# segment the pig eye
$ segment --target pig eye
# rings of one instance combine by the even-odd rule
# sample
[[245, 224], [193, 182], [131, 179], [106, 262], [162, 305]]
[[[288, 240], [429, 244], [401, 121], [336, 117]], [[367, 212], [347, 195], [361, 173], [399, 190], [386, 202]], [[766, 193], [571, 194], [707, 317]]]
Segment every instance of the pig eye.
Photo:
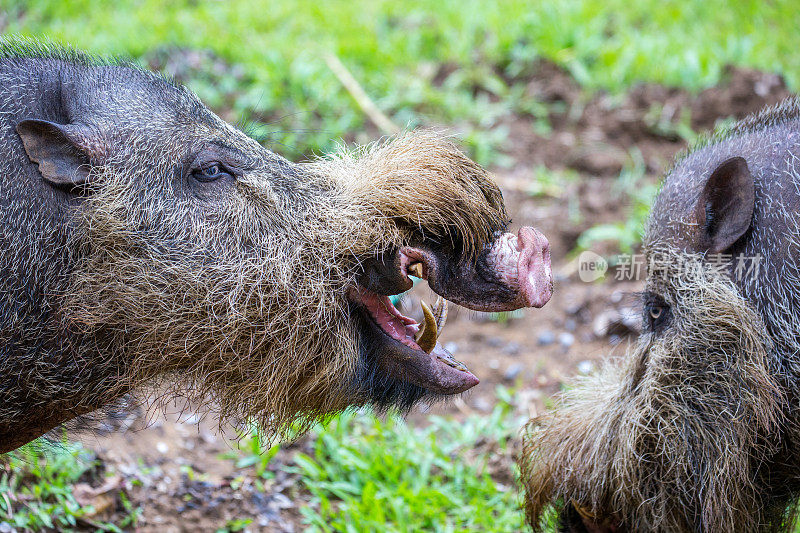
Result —
[[671, 307], [660, 297], [652, 295], [645, 301], [644, 315], [644, 321], [647, 329], [653, 332], [660, 333], [668, 323], [671, 315]]
[[215, 181], [221, 178], [232, 177], [231, 173], [226, 170], [220, 163], [214, 163], [206, 166], [194, 169], [192, 173], [193, 178], [200, 182], [205, 183]]

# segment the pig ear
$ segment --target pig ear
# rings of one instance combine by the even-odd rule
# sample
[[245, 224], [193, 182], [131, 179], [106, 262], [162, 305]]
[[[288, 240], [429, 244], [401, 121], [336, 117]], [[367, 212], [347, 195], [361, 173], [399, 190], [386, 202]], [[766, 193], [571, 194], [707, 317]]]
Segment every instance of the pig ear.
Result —
[[732, 246], [750, 228], [754, 207], [754, 182], [744, 157], [733, 157], [723, 162], [714, 170], [706, 183], [696, 206], [696, 215], [700, 225], [700, 234], [698, 238], [698, 248], [713, 253], [720, 253]]
[[64, 125], [36, 119], [26, 119], [17, 124], [16, 129], [22, 140], [26, 152], [31, 161], [37, 163], [44, 180], [54, 186], [71, 187], [82, 186], [89, 182], [91, 165], [101, 160], [105, 151], [103, 145], [98, 135], [85, 126], [70, 124]]

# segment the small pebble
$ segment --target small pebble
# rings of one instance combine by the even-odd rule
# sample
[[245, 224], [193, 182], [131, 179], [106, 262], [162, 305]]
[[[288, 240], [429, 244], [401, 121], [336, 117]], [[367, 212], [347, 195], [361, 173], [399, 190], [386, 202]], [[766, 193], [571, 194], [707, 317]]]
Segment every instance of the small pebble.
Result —
[[504, 379], [508, 381], [512, 381], [516, 379], [520, 375], [524, 368], [522, 364], [516, 363], [509, 366], [506, 370], [504, 374]]
[[563, 348], [568, 349], [573, 345], [575, 341], [575, 337], [571, 333], [565, 332], [561, 332], [563, 333], [559, 334], [558, 341]]
[[161, 441], [156, 444], [156, 448], [158, 452], [162, 454], [166, 454], [169, 450], [169, 448], [167, 444]]
[[272, 498], [276, 505], [277, 509], [288, 509], [293, 507], [292, 501], [285, 495], [280, 493], [272, 494]]
[[499, 363], [498, 359], [490, 359], [488, 362], [488, 367], [493, 370], [495, 370], [499, 369]]
[[568, 332], [573, 332], [577, 329], [577, 324], [575, 320], [571, 318], [569, 318], [565, 320], [564, 327]]
[[12, 527], [9, 523], [4, 521], [5, 522], [0, 522], [0, 533], [15, 533], [16, 529]]
[[484, 412], [490, 412], [492, 408], [491, 403], [486, 399], [482, 397], [479, 397], [474, 400], [473, 404], [476, 410]]
[[200, 421], [200, 417], [196, 414], [189, 414], [184, 421], [184, 423], [192, 425], [197, 425]]
[[619, 309], [624, 325], [634, 334], [639, 334], [641, 331], [641, 314], [634, 308], [627, 307]]
[[584, 303], [582, 302], [580, 303], [575, 303], [568, 305], [565, 309], [566, 314], [572, 316], [579, 314], [585, 307]]
[[490, 347], [497, 348], [501, 347], [504, 343], [504, 340], [500, 337], [490, 337], [486, 339], [486, 342]]
[[582, 374], [589, 374], [594, 371], [595, 366], [592, 361], [585, 360], [578, 363], [577, 368], [578, 372]]
[[540, 332], [537, 339], [538, 344], [542, 346], [546, 346], [555, 343], [555, 335], [552, 331], [548, 330], [543, 330], [545, 331]]
[[514, 342], [509, 342], [502, 348], [501, 352], [507, 355], [512, 355], [512, 356], [520, 354], [521, 349], [520, 345]]
[[638, 334], [641, 328], [640, 323], [640, 316], [634, 309], [628, 308], [623, 308], [619, 310], [611, 309], [606, 311], [597, 316], [592, 326], [593, 332], [597, 338], [601, 338], [614, 335], [619, 336]]

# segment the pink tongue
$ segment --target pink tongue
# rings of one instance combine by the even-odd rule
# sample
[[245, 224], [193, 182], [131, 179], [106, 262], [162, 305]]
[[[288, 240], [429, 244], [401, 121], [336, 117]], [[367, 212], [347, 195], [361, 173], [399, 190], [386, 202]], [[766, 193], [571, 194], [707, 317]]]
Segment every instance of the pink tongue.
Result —
[[406, 340], [409, 336], [413, 335], [414, 330], [410, 331], [408, 326], [412, 324], [407, 324], [399, 317], [391, 315], [387, 313], [380, 313], [377, 318], [377, 320], [381, 328], [394, 338], [402, 342]]
[[414, 349], [419, 349], [419, 347], [414, 341], [414, 336], [419, 330], [420, 326], [414, 319], [402, 315], [392, 304], [388, 297], [376, 294], [359, 287], [358, 289], [358, 296], [370, 313], [381, 329], [393, 338]]

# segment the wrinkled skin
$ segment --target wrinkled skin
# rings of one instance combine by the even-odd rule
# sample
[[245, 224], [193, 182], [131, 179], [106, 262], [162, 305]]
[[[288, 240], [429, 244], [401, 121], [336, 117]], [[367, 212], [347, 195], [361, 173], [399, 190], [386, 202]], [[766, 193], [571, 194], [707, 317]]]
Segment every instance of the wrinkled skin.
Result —
[[407, 134], [370, 148], [300, 164], [292, 163], [269, 151], [214, 115], [187, 90], [148, 72], [26, 42], [0, 44], [0, 223], [5, 230], [0, 235], [0, 453], [11, 450], [68, 420], [110, 404], [127, 394], [146, 400], [157, 390], [162, 400], [182, 395], [217, 412], [222, 420], [236, 424], [250, 418], [277, 436], [304, 429], [323, 415], [358, 405], [406, 409], [419, 400], [457, 394], [477, 384], [477, 379], [438, 345], [423, 350], [415, 342], [420, 325], [396, 311], [386, 297], [410, 288], [409, 272], [419, 274], [443, 297], [473, 309], [502, 310], [544, 305], [552, 293], [548, 241], [531, 227], [505, 234], [508, 219], [499, 190], [480, 167], [435, 133]]
[[545, 510], [555, 507], [562, 531], [792, 531], [800, 477], [800, 364], [800, 313], [800, 265], [797, 260], [800, 232], [800, 174], [796, 163], [800, 154], [800, 107], [795, 99], [751, 117], [687, 155], [670, 171], [654, 204], [644, 240], [648, 274], [642, 298], [644, 332], [623, 360], [611, 363], [598, 375], [582, 381], [564, 395], [555, 409], [528, 424], [521, 463], [528, 518], [534, 529], [542, 528]]

